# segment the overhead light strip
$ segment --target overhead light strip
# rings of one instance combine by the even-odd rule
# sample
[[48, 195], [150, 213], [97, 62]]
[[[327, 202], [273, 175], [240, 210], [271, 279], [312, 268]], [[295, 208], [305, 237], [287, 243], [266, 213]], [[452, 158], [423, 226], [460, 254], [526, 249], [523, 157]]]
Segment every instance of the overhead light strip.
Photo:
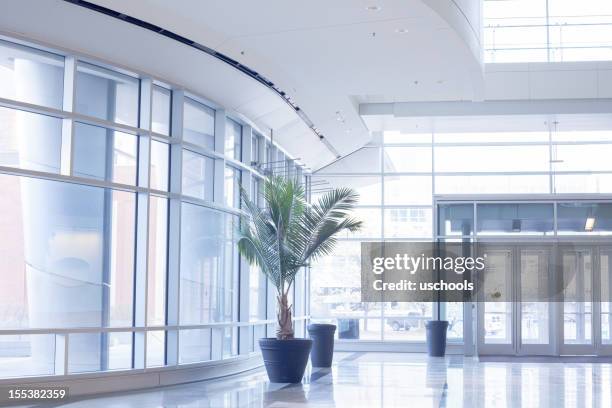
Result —
[[90, 2], [81, 0], [63, 0], [66, 2], [86, 8], [140, 27], [164, 36], [199, 50], [222, 61], [238, 70], [272, 90], [285, 101], [304, 122], [315, 135], [327, 148], [336, 158], [341, 158], [340, 154], [319, 130], [303, 111], [288, 97], [286, 93], [277, 87], [274, 83], [247, 66], [211, 48], [158, 26], [136, 18]]

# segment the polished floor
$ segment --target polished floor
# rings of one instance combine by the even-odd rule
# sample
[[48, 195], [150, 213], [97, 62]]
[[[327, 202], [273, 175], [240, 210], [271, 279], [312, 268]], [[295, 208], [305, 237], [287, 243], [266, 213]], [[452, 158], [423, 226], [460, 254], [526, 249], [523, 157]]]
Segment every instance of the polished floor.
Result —
[[444, 358], [429, 358], [423, 354], [393, 353], [336, 353], [333, 367], [327, 370], [309, 369], [303, 384], [269, 384], [263, 369], [224, 379], [86, 399], [61, 405], [66, 407], [107, 408], [190, 407], [350, 407], [403, 407], [416, 408], [429, 407], [612, 407], [612, 363], [515, 362], [481, 362], [471, 357], [451, 356]]

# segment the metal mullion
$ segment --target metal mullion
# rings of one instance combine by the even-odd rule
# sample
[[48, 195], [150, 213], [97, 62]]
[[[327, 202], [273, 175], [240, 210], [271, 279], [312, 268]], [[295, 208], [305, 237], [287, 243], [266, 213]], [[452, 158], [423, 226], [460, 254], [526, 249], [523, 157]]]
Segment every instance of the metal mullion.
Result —
[[498, 142], [439, 142], [435, 143], [435, 147], [502, 147], [525, 146], [547, 146], [549, 141], [531, 141], [533, 142], [525, 141], [500, 141]]
[[150, 136], [151, 140], [157, 141], [168, 144], [175, 143], [172, 139], [171, 137], [161, 134], [150, 131]]
[[[237, 320], [241, 322], [248, 322], [251, 313], [250, 308], [250, 296], [252, 295], [250, 289], [250, 281], [251, 267], [245, 258], [239, 255], [238, 261], [239, 265], [237, 286], [238, 290], [238, 295], [234, 304], [237, 304]], [[252, 146], [252, 127], [243, 124], [242, 129], [241, 158], [246, 163], [250, 163], [253, 157]], [[238, 355], [248, 354], [250, 351], [250, 336], [251, 326], [238, 329], [237, 332]], [[242, 184], [246, 191], [251, 192], [251, 172], [247, 170], [242, 173]]]
[[[0, 329], [0, 336], [15, 335], [35, 335], [68, 334], [106, 333], [144, 332], [166, 330], [190, 330], [211, 328], [234, 327], [239, 327], [255, 325], [261, 325], [274, 323], [277, 321], [270, 318], [266, 320], [260, 320], [253, 322], [224, 322], [200, 324], [180, 325], [144, 326], [130, 326], [126, 327], [122, 326], [86, 327], [60, 328], [38, 328], [16, 329]], [[298, 320], [307, 318], [307, 315], [294, 319]]]
[[[150, 131], [141, 132], [138, 138], [138, 185], [148, 190], [137, 194], [136, 207], [136, 229], [134, 283], [134, 326], [146, 326], [148, 322], [147, 315], [148, 306], [149, 236], [150, 196], [150, 162], [151, 152]], [[150, 129], [152, 117], [152, 80], [148, 78], [142, 78], [140, 84], [139, 127], [145, 129]], [[146, 333], [133, 333], [133, 368], [139, 369], [146, 367], [146, 348], [147, 337]]]
[[213, 186], [213, 201], [217, 204], [225, 204], [225, 182], [224, 178], [225, 168], [225, 148], [226, 126], [225, 110], [219, 109], [215, 111], [214, 142], [214, 150], [217, 156], [214, 161]]
[[[73, 143], [74, 122], [69, 118], [65, 116], [62, 120], [62, 132], [60, 160], [60, 174], [68, 176], [73, 174], [74, 151]], [[75, 91], [76, 73], [76, 59], [72, 56], [66, 56], [64, 60], [63, 95], [63, 105], [62, 107], [64, 112], [72, 112], [74, 108], [76, 89]]]
[[[61, 109], [52, 108], [25, 102], [0, 97], [0, 107], [15, 109], [38, 114], [50, 116], [63, 119], [64, 118], [69, 118], [72, 116], [72, 112]], [[66, 89], [64, 89], [64, 100], [66, 97]], [[65, 70], [64, 76], [67, 75]]]
[[[385, 200], [384, 175], [384, 161], [385, 157], [384, 152], [384, 146], [379, 145], [377, 148], [379, 149], [379, 153], [381, 185], [381, 194], [382, 194], [380, 203], [381, 203], [380, 209], [381, 225], [380, 236], [381, 241], [385, 242], [385, 232], [384, 209]], [[385, 304], [384, 302], [381, 303], [380, 320], [380, 328], [381, 334], [380, 338], [383, 343], [385, 340], [385, 332], [384, 328], [385, 314]]]
[[75, 112], [73, 112], [70, 116], [73, 120], [82, 123], [105, 128], [117, 131], [134, 135], [137, 135], [148, 130], [133, 126], [122, 124], [99, 118]]
[[74, 176], [68, 176], [56, 173], [50, 173], [4, 166], [0, 166], [0, 174], [4, 174], [42, 179], [69, 183], [97, 187], [130, 192], [146, 192], [148, 189], [136, 186], [111, 182]]
[[208, 208], [215, 210], [233, 214], [234, 215], [242, 215], [245, 213], [239, 209], [232, 207], [227, 206], [223, 204], [207, 201], [197, 198], [189, 196], [180, 196], [180, 200], [183, 202]]
[[[174, 89], [171, 100], [171, 138], [179, 143], [170, 144], [170, 193], [168, 218], [168, 255], [166, 285], [166, 325], [178, 325], [180, 321], [179, 313], [180, 279], [181, 220], [182, 166], [182, 148], [183, 114], [184, 91]], [[179, 335], [178, 330], [166, 330], [166, 365], [179, 365]]]

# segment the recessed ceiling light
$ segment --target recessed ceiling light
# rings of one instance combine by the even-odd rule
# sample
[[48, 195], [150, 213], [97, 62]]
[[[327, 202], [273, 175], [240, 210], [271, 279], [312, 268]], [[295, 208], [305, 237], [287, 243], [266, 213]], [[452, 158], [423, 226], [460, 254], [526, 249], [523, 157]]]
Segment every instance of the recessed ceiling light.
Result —
[[366, 9], [368, 11], [379, 11], [383, 8], [382, 7], [375, 5], [369, 5], [371, 6], [367, 6]]
[[394, 31], [399, 34], [404, 34], [409, 32], [410, 31], [406, 28], [399, 28]]

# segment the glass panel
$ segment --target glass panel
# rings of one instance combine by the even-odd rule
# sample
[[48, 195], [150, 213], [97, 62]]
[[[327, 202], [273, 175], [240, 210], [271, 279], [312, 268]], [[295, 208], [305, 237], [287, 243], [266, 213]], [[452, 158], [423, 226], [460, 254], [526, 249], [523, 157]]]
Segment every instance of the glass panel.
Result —
[[124, 370], [132, 368], [132, 342], [133, 334], [130, 332], [114, 332], [110, 333], [79, 333], [70, 335], [68, 373], [78, 373], [117, 370]]
[[439, 146], [435, 148], [435, 172], [516, 172], [549, 171], [549, 146]]
[[232, 167], [226, 166], [224, 176], [225, 184], [224, 188], [225, 200], [226, 205], [236, 208], [240, 208], [240, 195], [241, 175], [240, 171]]
[[266, 320], [266, 296], [267, 278], [258, 267], [251, 266], [249, 272], [249, 290], [249, 321]]
[[150, 196], [149, 211], [149, 234], [148, 267], [149, 269], [147, 283], [148, 288], [147, 299], [147, 325], [152, 326], [164, 325], [166, 321], [166, 291], [168, 228], [168, 199], [155, 196]]
[[213, 199], [214, 165], [214, 160], [208, 157], [197, 154], [187, 150], [183, 150], [182, 187], [182, 194], [192, 196], [203, 200], [212, 201]]
[[608, 171], [612, 170], [612, 164], [609, 162], [612, 155], [612, 144], [594, 144], [590, 145], [553, 145], [553, 171]]
[[225, 151], [226, 155], [240, 161], [242, 157], [241, 151], [242, 147], [242, 126], [238, 123], [230, 119], [226, 119]]
[[544, 48], [530, 49], [485, 49], [485, 63], [503, 63], [526, 62], [546, 62], [548, 59], [548, 49]]
[[488, 27], [485, 31], [485, 48], [498, 50], [519, 49], [536, 49], [541, 48], [545, 50], [547, 46], [547, 28], [545, 25], [539, 26], [528, 26], [522, 25], [520, 26], [506, 26]]
[[384, 210], [384, 232], [385, 238], [431, 238], [432, 234], [432, 210], [429, 208], [393, 208]]
[[147, 344], [146, 367], [154, 367], [161, 366], [165, 365], [165, 331], [148, 331], [147, 334]]
[[507, 1], [487, 1], [483, 2], [484, 26], [484, 36], [485, 48], [493, 50], [485, 52], [485, 62], [547, 61], [546, 12], [546, 0], [509, 0]]
[[151, 141], [150, 174], [150, 188], [165, 191], [167, 191], [169, 186], [169, 145], [167, 144], [153, 140]]
[[606, 203], [559, 203], [557, 206], [557, 226], [559, 235], [607, 235], [612, 234], [612, 204]]
[[553, 214], [553, 204], [522, 204], [477, 204], [477, 234], [483, 235], [552, 235], [554, 227]]
[[432, 201], [432, 180], [431, 176], [384, 176], [384, 205], [431, 205]]
[[473, 231], [474, 217], [474, 206], [471, 204], [440, 204], [438, 207], [439, 220], [438, 218], [438, 234], [442, 236], [465, 236], [472, 235]]
[[75, 133], [73, 139], [74, 160], [73, 167], [73, 174], [77, 176], [109, 181], [117, 183], [134, 185], [136, 181], [137, 151], [137, 136], [105, 128], [79, 123], [74, 124]]
[[501, 25], [505, 23], [520, 24], [546, 24], [546, 0], [507, 0], [503, 1], [485, 0], [484, 5], [484, 16], [486, 24]]
[[[521, 250], [520, 254], [521, 270], [520, 274], [521, 292], [521, 296], [527, 297], [531, 299], [548, 299], [549, 287], [548, 252], [544, 250]], [[521, 336], [522, 344], [549, 344], [549, 303], [545, 302], [521, 302]]]
[[[435, 136], [436, 149], [439, 144], [448, 143], [452, 143], [456, 144], [463, 143], [500, 143], [507, 142], [511, 143], [522, 142], [541, 142], [548, 145], [549, 137], [549, 132], [514, 132], [492, 131], [490, 132], [475, 132], [471, 133], [467, 132], [455, 133], [436, 133]], [[476, 121], [475, 123], [473, 119], [469, 122], [473, 126], [475, 125], [480, 127], [489, 125], [480, 121]], [[508, 117], [503, 117], [507, 120]]]
[[580, 131], [556, 131], [551, 133], [553, 143], [556, 142], [577, 142], [586, 143], [596, 141], [612, 141], [612, 134], [609, 130], [593, 131], [586, 131], [582, 130]]
[[214, 137], [215, 115], [215, 111], [208, 107], [189, 98], [185, 98], [183, 116], [183, 140], [188, 142], [214, 150]]
[[212, 344], [211, 339], [212, 333], [211, 329], [195, 329], [191, 330], [183, 330], [179, 331], [179, 363], [181, 364], [201, 362], [211, 360], [211, 356]]
[[63, 98], [64, 58], [58, 55], [15, 44], [0, 40], [0, 97], [62, 110]]
[[612, 193], [612, 174], [577, 174], [567, 175], [554, 175], [554, 181], [555, 193]]
[[171, 91], [165, 88], [155, 85], [152, 87], [152, 116], [151, 131], [168, 136], [170, 135], [171, 99]]
[[347, 238], [355, 238], [364, 237], [380, 239], [382, 236], [382, 214], [380, 208], [356, 208], [351, 215], [361, 221], [362, 221], [362, 227], [360, 231], [352, 233], [347, 231], [340, 236]]
[[393, 146], [393, 147], [384, 147], [385, 172], [426, 172], [430, 173], [432, 170], [432, 160], [431, 147], [415, 147]]
[[0, 254], [4, 260], [0, 273], [0, 326], [7, 328], [128, 326], [132, 324], [133, 303], [135, 217], [135, 197], [134, 193], [33, 178], [0, 175], [0, 188], [11, 200], [0, 200]]
[[361, 272], [360, 242], [352, 241], [339, 241], [333, 254], [319, 259], [313, 265], [311, 271], [311, 281], [317, 283], [312, 285], [310, 304], [312, 318], [318, 322], [330, 322], [338, 325], [336, 336], [343, 339], [358, 339], [381, 340], [381, 303], [361, 303], [360, 291], [361, 285], [360, 270]]
[[356, 190], [359, 195], [358, 205], [380, 205], [382, 197], [381, 176], [361, 177], [363, 176], [332, 176], [316, 177], [312, 177], [312, 201], [314, 202], [331, 189], [346, 187]]
[[[512, 255], [510, 250], [503, 249], [501, 250], [486, 250], [487, 266], [485, 270], [484, 283], [484, 297], [501, 297], [510, 298], [510, 293], [504, 293], [511, 290]], [[484, 342], [487, 344], [511, 344], [512, 340], [512, 302], [484, 302]]]
[[237, 348], [237, 338], [238, 340], [237, 332], [237, 328], [227, 327], [223, 329], [218, 329], [222, 331], [223, 339], [223, 352], [222, 357], [223, 359], [232, 357], [238, 355]]
[[238, 267], [234, 236], [233, 218], [228, 214], [191, 204], [183, 203], [181, 217], [180, 317], [180, 324], [203, 324], [213, 322], [233, 321], [235, 294], [234, 287], [237, 281], [235, 277]]
[[260, 186], [261, 182], [256, 176], [252, 175], [251, 180], [251, 186], [250, 195], [249, 199], [254, 203], [259, 206], [260, 206]]
[[76, 112], [105, 120], [135, 127], [138, 126], [139, 92], [139, 80], [133, 77], [90, 64], [79, 62], [77, 66], [76, 89], [76, 97], [75, 102]]
[[51, 334], [44, 334], [40, 335], [4, 335], [0, 336], [0, 378], [20, 377], [50, 375], [54, 374], [55, 366], [55, 335]]
[[389, 303], [383, 303], [384, 307], [384, 337], [386, 341], [412, 341], [425, 342], [425, 325], [427, 321], [432, 320], [433, 312], [433, 304], [430, 302], [393, 302]]
[[591, 344], [592, 322], [592, 303], [581, 301], [585, 299], [592, 299], [592, 257], [590, 251], [586, 250], [567, 250], [562, 253], [563, 281], [563, 314], [564, 318], [563, 322], [564, 344]]
[[317, 171], [317, 174], [338, 173], [380, 173], [381, 169], [381, 151], [379, 147], [364, 147], [327, 166]]
[[435, 181], [435, 190], [436, 194], [525, 194], [548, 193], [550, 189], [550, 181], [548, 175], [497, 175], [465, 176], [462, 175], [458, 176], [436, 176]]
[[54, 117], [36, 114], [8, 108], [0, 107], [0, 165], [10, 167], [54, 173], [60, 173], [60, 162], [62, 131], [62, 120]]
[[402, 133], [398, 131], [384, 131], [384, 144], [411, 144], [416, 143], [431, 144], [432, 138], [432, 133]]
[[[251, 138], [251, 161], [258, 164], [260, 161], [259, 142], [259, 138], [257, 135], [253, 134]], [[250, 164], [252, 163], [248, 163], [246, 164]]]
[[450, 340], [455, 340], [455, 341], [463, 339], [463, 303], [459, 302], [447, 302], [445, 305], [446, 319], [449, 323], [447, 331], [447, 338]]

